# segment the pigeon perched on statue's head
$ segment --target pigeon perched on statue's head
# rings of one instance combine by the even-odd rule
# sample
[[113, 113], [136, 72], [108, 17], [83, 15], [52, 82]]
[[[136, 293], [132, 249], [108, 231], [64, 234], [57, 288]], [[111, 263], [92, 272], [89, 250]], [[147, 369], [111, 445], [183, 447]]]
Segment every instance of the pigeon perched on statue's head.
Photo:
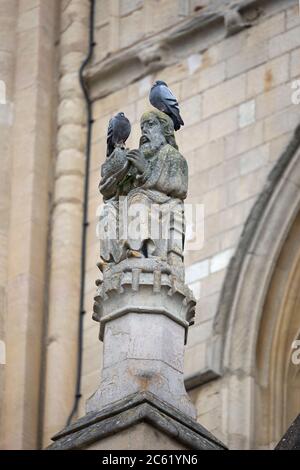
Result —
[[107, 140], [107, 157], [112, 153], [116, 146], [124, 145], [130, 134], [131, 130], [131, 126], [130, 122], [123, 112], [120, 112], [110, 119], [108, 127]]
[[178, 102], [176, 98], [168, 87], [165, 81], [157, 80], [151, 88], [149, 98], [151, 105], [161, 111], [170, 116], [174, 124], [175, 131], [179, 130], [184, 123], [180, 115], [179, 107]]

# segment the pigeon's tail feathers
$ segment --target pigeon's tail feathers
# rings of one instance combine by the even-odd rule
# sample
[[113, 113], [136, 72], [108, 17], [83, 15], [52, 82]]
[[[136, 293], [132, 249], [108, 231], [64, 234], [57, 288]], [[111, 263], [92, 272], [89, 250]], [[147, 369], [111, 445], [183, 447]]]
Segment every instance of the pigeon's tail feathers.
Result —
[[168, 96], [165, 96], [165, 104], [167, 108], [167, 114], [172, 118], [174, 125], [174, 127], [175, 131], [179, 130], [181, 126], [181, 125], [185, 125], [180, 115], [179, 105], [177, 100], [170, 90], [168, 90]]
[[184, 126], [184, 122], [180, 114], [181, 113], [178, 113], [178, 117], [180, 125]]
[[157, 86], [152, 87], [149, 97], [150, 103], [156, 108], [168, 115], [172, 119], [174, 126], [175, 131], [179, 130], [184, 123], [180, 115], [179, 107], [178, 102], [176, 98], [172, 92], [163, 82], [159, 82]]
[[114, 149], [113, 136], [113, 125], [112, 120], [110, 120], [108, 128], [107, 139], [107, 157], [112, 153]]
[[174, 116], [173, 120], [174, 126], [174, 130], [177, 131], [181, 128], [181, 125], [184, 125], [182, 119], [181, 119], [176, 116]]
[[183, 119], [182, 118], [180, 114], [178, 106], [168, 106], [167, 113], [171, 118], [173, 122], [174, 126], [174, 130], [177, 131], [181, 128], [180, 127], [184, 125]]
[[112, 153], [114, 150], [114, 145], [111, 140], [107, 140], [107, 149], [106, 156], [109, 157]]
[[124, 132], [123, 140], [124, 146], [131, 133], [131, 124], [128, 118], [127, 117], [125, 123], [125, 128], [126, 130]]

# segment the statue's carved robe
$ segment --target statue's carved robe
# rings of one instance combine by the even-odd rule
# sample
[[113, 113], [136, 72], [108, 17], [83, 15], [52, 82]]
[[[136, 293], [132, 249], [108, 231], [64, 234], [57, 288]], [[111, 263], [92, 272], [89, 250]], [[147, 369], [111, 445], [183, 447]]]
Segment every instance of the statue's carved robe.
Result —
[[127, 250], [139, 251], [145, 257], [159, 257], [170, 262], [172, 258], [182, 261], [184, 225], [184, 216], [183, 201], [186, 197], [188, 182], [188, 170], [187, 163], [179, 151], [167, 143], [157, 154], [147, 160], [149, 164], [143, 175], [136, 175], [126, 180], [118, 194], [120, 198], [116, 197], [107, 200], [102, 213], [100, 221], [102, 232], [100, 252], [103, 260], [117, 263], [126, 257]]

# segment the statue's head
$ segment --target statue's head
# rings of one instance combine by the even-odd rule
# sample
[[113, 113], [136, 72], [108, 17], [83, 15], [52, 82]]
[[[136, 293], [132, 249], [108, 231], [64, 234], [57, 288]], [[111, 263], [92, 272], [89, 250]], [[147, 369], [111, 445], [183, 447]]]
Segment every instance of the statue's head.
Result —
[[148, 156], [152, 156], [162, 147], [168, 143], [177, 149], [178, 148], [175, 140], [174, 131], [174, 125], [172, 120], [169, 116], [162, 112], [158, 110], [154, 109], [143, 114], [141, 118], [141, 129], [142, 135], [140, 141], [140, 149], [146, 157]]

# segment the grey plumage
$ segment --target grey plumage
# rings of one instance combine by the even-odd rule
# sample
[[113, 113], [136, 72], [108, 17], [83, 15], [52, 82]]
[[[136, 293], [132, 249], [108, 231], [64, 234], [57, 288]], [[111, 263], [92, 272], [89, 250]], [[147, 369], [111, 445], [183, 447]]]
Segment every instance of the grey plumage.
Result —
[[109, 156], [113, 151], [116, 145], [121, 145], [121, 144], [125, 145], [125, 143], [129, 136], [131, 131], [131, 126], [130, 122], [123, 112], [120, 112], [110, 119], [108, 127], [107, 138], [107, 156]]
[[175, 131], [179, 130], [184, 123], [180, 115], [178, 101], [165, 82], [159, 80], [154, 83], [151, 89], [149, 97], [150, 102], [154, 107], [170, 116], [174, 124]]

